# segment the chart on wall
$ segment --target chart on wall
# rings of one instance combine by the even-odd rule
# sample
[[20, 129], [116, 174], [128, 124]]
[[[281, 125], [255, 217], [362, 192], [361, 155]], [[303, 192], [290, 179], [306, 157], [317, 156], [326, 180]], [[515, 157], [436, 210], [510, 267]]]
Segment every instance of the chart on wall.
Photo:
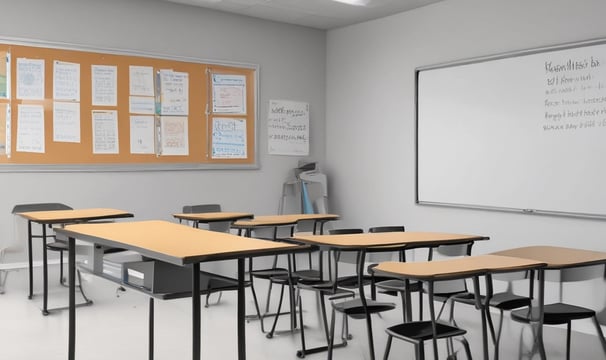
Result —
[[305, 156], [309, 154], [309, 104], [304, 102], [291, 101], [285, 100], [269, 100], [268, 127], [268, 150], [269, 154], [280, 155], [288, 155]]
[[417, 202], [519, 210], [529, 213], [542, 212], [595, 216], [606, 216], [606, 169], [604, 165], [606, 153], [606, 44], [603, 40], [523, 52], [435, 67], [417, 69], [417, 174]]

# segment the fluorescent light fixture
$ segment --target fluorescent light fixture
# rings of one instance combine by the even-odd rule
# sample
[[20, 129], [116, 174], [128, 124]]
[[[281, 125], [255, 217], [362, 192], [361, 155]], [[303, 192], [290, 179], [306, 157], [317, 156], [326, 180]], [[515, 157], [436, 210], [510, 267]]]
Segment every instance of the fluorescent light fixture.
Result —
[[366, 6], [372, 0], [332, 0], [341, 3], [342, 3], [355, 6]]

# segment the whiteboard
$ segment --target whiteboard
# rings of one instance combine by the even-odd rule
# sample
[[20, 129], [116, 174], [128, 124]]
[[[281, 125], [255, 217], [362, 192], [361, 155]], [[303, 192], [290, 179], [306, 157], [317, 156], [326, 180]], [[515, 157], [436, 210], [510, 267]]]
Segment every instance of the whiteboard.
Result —
[[606, 217], [606, 39], [535, 50], [417, 69], [416, 73], [417, 97], [417, 202], [423, 204], [438, 204], [586, 216]]

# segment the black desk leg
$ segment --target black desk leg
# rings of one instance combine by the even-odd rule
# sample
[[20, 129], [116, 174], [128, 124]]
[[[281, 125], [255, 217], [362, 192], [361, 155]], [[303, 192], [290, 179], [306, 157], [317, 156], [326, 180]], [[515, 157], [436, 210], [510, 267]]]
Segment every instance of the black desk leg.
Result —
[[75, 360], [75, 337], [76, 331], [75, 327], [76, 323], [76, 314], [75, 310], [76, 306], [75, 293], [75, 262], [76, 258], [75, 253], [75, 239], [71, 237], [68, 240], [68, 266], [69, 288], [69, 315], [68, 360]]
[[237, 325], [238, 347], [238, 360], [246, 360], [246, 350], [245, 327], [245, 289], [244, 285], [245, 269], [245, 258], [238, 258], [238, 273], [237, 312]]
[[48, 268], [47, 249], [46, 247], [47, 243], [47, 239], [46, 226], [42, 223], [42, 234], [43, 256], [43, 306], [42, 311], [43, 315], [49, 315], [48, 308]]
[[201, 310], [200, 287], [200, 263], [196, 263], [192, 265], [192, 312], [193, 316], [192, 323], [192, 358], [195, 360], [200, 360], [201, 354]]
[[29, 279], [29, 292], [28, 299], [32, 299], [33, 297], [33, 255], [32, 250], [33, 252], [32, 245], [32, 221], [28, 219], [28, 245]]
[[149, 360], [153, 360], [154, 356], [154, 298], [150, 296], [149, 301], [149, 335], [148, 346]]

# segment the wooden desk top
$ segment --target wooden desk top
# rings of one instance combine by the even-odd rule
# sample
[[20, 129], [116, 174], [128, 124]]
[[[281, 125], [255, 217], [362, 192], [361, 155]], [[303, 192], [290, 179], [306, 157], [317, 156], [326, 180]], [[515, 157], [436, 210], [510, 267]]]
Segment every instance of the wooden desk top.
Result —
[[334, 214], [285, 214], [281, 215], [274, 215], [256, 216], [252, 219], [248, 220], [240, 220], [231, 225], [235, 228], [246, 228], [265, 227], [278, 226], [293, 225], [300, 221], [308, 220], [323, 221], [338, 220], [339, 216]]
[[553, 246], [528, 246], [500, 251], [491, 253], [495, 255], [519, 257], [541, 261], [547, 263], [547, 269], [559, 269], [601, 264], [606, 262], [606, 252], [570, 248]]
[[93, 224], [79, 224], [69, 225], [62, 229], [57, 229], [56, 233], [61, 236], [70, 237], [95, 243], [134, 250], [146, 256], [179, 265], [194, 263], [204, 261], [220, 260], [254, 256], [268, 255], [292, 251], [307, 247], [278, 242], [248, 238], [226, 233], [208, 231], [166, 221], [153, 220], [145, 221]]
[[540, 261], [507, 256], [489, 255], [474, 255], [453, 259], [416, 262], [383, 262], [377, 265], [374, 270], [382, 273], [409, 278], [416, 280], [437, 280], [461, 278], [491, 273], [508, 272], [527, 270], [543, 267], [547, 264]]
[[310, 244], [338, 248], [358, 249], [371, 247], [403, 245], [404, 246], [433, 246], [451, 244], [465, 243], [471, 241], [487, 240], [489, 238], [484, 236], [444, 233], [428, 232], [385, 232], [383, 233], [370, 233], [350, 234], [328, 235], [294, 235], [294, 240]]
[[32, 221], [43, 224], [57, 224], [81, 221], [85, 221], [133, 217], [133, 214], [122, 210], [105, 208], [90, 208], [88, 209], [60, 210], [46, 211], [37, 211], [17, 213], [20, 216]]
[[210, 222], [233, 221], [241, 219], [252, 218], [255, 216], [251, 213], [237, 212], [208, 212], [204, 213], [183, 213], [173, 214], [174, 218], [191, 221], [196, 221], [204, 223]]

